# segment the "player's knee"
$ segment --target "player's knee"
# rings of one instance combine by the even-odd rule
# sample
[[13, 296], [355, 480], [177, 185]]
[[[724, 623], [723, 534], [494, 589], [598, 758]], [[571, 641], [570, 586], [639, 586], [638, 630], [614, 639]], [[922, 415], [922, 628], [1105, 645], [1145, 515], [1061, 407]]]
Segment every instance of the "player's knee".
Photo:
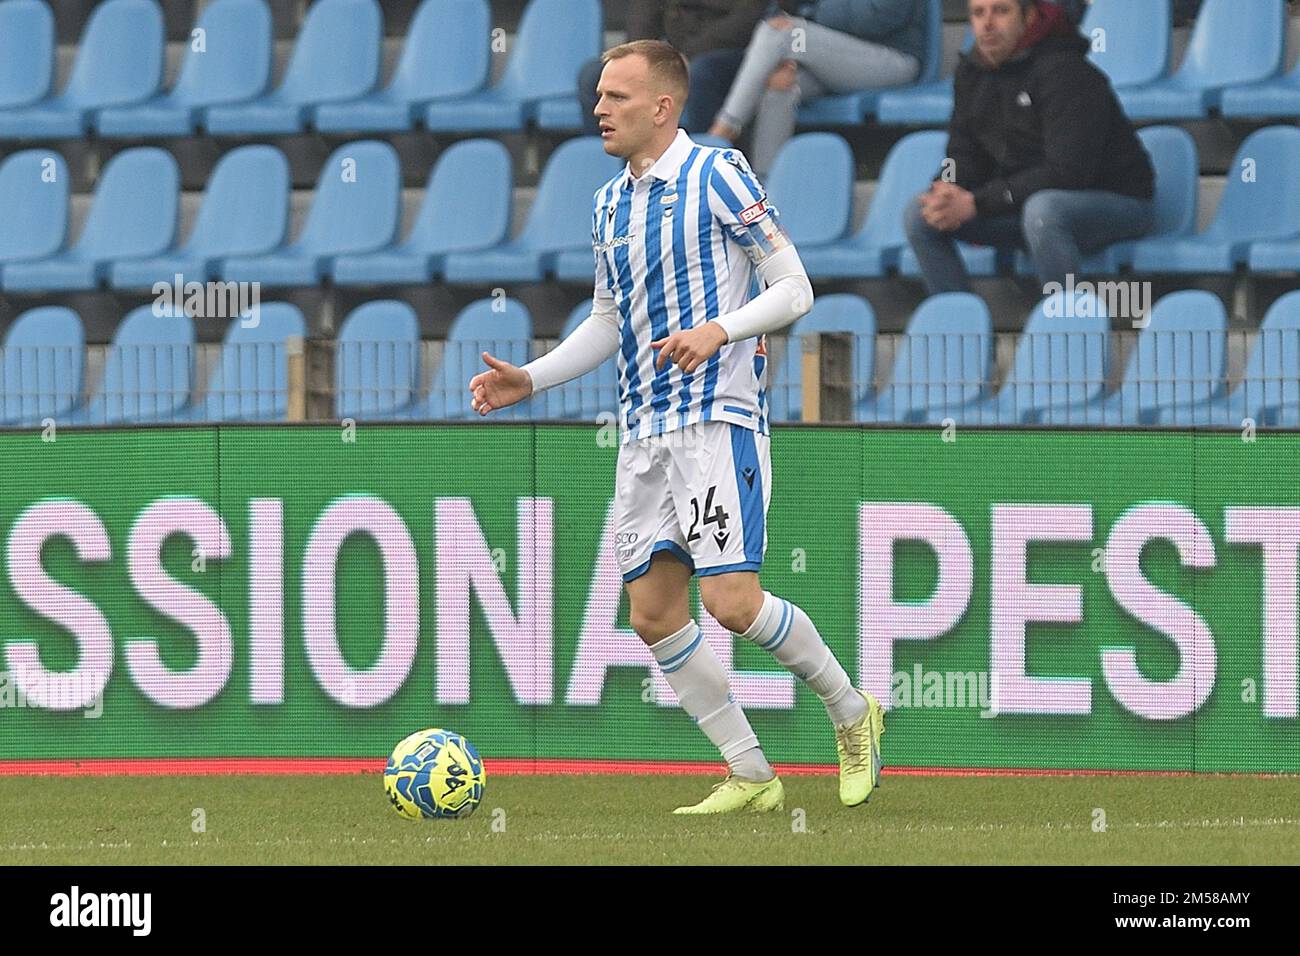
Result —
[[629, 622], [632, 628], [643, 641], [648, 644], [653, 644], [670, 636], [681, 628], [682, 624], [676, 623], [676, 619], [666, 614], [650, 610], [641, 610], [634, 607], [629, 614]]
[[706, 611], [725, 628], [733, 633], [743, 633], [751, 626], [761, 607], [761, 591], [758, 596], [757, 607], [752, 596], [745, 591], [737, 589], [727, 589], [701, 595]]

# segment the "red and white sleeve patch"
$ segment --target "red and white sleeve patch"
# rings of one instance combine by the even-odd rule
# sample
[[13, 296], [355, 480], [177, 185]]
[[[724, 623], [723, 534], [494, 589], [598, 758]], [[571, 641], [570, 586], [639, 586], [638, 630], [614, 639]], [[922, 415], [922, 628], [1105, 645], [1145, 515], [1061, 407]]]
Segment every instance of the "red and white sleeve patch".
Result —
[[744, 209], [740, 212], [738, 218], [742, 224], [749, 225], [764, 215], [767, 210], [766, 200], [765, 198]]

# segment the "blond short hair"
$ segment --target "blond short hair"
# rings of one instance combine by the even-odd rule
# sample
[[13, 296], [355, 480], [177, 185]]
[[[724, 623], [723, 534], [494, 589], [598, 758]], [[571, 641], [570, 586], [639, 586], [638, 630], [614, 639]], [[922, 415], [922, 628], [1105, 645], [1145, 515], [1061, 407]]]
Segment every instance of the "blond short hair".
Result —
[[663, 41], [646, 39], [627, 42], [608, 49], [601, 55], [602, 63], [638, 54], [647, 61], [651, 75], [671, 93], [677, 106], [681, 107], [685, 102], [689, 88], [689, 78], [687, 62], [683, 54], [670, 44]]

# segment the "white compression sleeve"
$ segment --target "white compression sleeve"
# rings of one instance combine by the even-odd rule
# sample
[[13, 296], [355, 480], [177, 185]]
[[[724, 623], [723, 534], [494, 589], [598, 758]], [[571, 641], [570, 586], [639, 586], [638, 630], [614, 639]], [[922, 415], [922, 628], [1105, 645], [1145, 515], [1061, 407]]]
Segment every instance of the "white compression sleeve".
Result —
[[619, 313], [613, 297], [598, 296], [593, 297], [593, 313], [553, 350], [523, 367], [532, 380], [534, 394], [580, 376], [597, 367], [617, 351], [620, 340], [618, 328]]
[[715, 321], [728, 333], [728, 341], [733, 342], [783, 328], [810, 310], [813, 302], [813, 289], [794, 245], [790, 245], [765, 258], [758, 264], [757, 269], [767, 286], [762, 293], [737, 310], [718, 317]]

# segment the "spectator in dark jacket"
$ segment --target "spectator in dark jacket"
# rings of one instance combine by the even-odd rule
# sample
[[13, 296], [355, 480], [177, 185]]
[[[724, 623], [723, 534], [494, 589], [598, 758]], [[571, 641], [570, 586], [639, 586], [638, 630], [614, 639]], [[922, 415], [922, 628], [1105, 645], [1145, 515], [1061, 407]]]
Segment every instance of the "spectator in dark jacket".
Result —
[[802, 16], [773, 16], [756, 27], [733, 86], [709, 133], [733, 143], [745, 126], [754, 123], [752, 144], [747, 154], [757, 174], [765, 176], [781, 146], [792, 136], [799, 104], [829, 93], [841, 94], [913, 83], [921, 71], [926, 46], [927, 0], [782, 0], [780, 8]]
[[905, 227], [931, 293], [969, 290], [970, 282], [954, 240], [1001, 247], [1026, 247], [1034, 257], [1041, 283], [1064, 282], [1066, 274], [1077, 274], [1082, 257], [1120, 240], [1137, 238], [1152, 228], [1154, 176], [1151, 160], [1121, 109], [1105, 75], [1087, 60], [1088, 41], [1067, 23], [1060, 7], [1042, 0], [968, 0], [976, 45], [961, 61], [955, 76], [954, 108], [949, 127], [948, 158], [936, 182], [908, 208]]
[[[689, 65], [689, 92], [681, 123], [688, 132], [704, 132], [712, 122], [735, 78], [754, 27], [770, 5], [770, 0], [633, 0], [628, 5], [627, 40], [666, 39], [687, 58]], [[587, 132], [598, 133], [598, 124], [593, 114], [597, 99], [595, 92], [604, 63], [598, 58], [583, 66], [579, 80], [579, 97]]]

